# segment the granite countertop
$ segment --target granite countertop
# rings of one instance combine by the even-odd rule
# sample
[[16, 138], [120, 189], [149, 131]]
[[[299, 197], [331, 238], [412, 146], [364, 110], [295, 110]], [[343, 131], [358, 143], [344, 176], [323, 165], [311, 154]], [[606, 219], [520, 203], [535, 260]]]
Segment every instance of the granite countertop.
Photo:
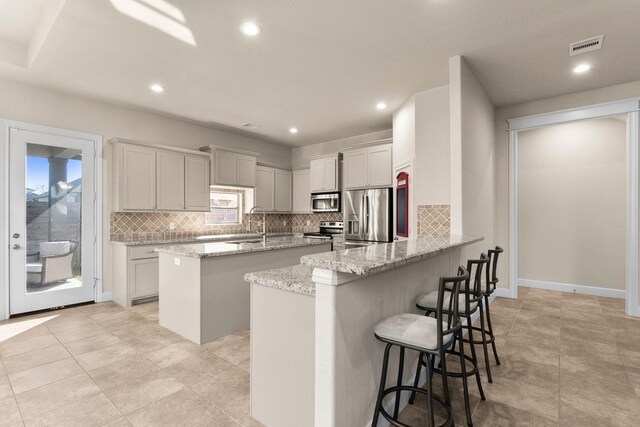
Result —
[[265, 286], [315, 297], [315, 284], [312, 279], [313, 268], [305, 265], [296, 265], [287, 267], [259, 272], [249, 273], [244, 276], [245, 281]]
[[302, 256], [301, 263], [307, 266], [364, 276], [378, 273], [389, 270], [438, 255], [445, 251], [481, 241], [483, 237], [476, 237], [457, 235], [447, 235], [443, 236], [428, 236], [402, 241], [318, 254]]
[[269, 237], [268, 235], [266, 246], [262, 241], [253, 243], [249, 242], [240, 242], [234, 243], [224, 242], [212, 242], [193, 244], [185, 244], [165, 246], [161, 246], [155, 249], [157, 252], [196, 258], [201, 258], [230, 255], [288, 248], [313, 245], [330, 244], [328, 240], [302, 238], [288, 235], [290, 236]]
[[[261, 239], [261, 235], [254, 233], [247, 233], [245, 234], [236, 234], [210, 235], [194, 237], [169, 238], [145, 239], [111, 240], [111, 243], [129, 246], [156, 245], [163, 245], [185, 243], [185, 244], [203, 242], [218, 242], [242, 240]], [[268, 238], [272, 236], [280, 237], [281, 236], [293, 236], [296, 234], [290, 233], [275, 233], [267, 235]]]

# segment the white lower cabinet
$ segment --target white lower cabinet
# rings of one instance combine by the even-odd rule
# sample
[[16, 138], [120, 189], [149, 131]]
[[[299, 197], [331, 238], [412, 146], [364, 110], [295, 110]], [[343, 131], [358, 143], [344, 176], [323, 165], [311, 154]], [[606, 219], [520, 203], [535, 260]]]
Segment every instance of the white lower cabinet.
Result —
[[153, 250], [158, 245], [148, 246], [131, 246], [112, 243], [113, 300], [122, 306], [129, 307], [137, 300], [158, 296], [159, 281], [158, 270], [158, 254]]

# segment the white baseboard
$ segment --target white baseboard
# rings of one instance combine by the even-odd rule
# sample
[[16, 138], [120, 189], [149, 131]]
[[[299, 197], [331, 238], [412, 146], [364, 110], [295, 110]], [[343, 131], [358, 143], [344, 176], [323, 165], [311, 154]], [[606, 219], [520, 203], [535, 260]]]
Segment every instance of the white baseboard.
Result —
[[511, 298], [510, 290], [506, 288], [496, 288], [492, 296], [499, 297], [507, 298]]
[[552, 282], [524, 279], [518, 279], [518, 285], [525, 287], [544, 289], [570, 293], [574, 293], [604, 297], [625, 299], [626, 294], [626, 290], [613, 289], [601, 287], [590, 286], [571, 284]]
[[113, 299], [113, 297], [112, 292], [106, 292], [102, 294], [102, 298], [101, 302], [110, 301], [114, 300]]

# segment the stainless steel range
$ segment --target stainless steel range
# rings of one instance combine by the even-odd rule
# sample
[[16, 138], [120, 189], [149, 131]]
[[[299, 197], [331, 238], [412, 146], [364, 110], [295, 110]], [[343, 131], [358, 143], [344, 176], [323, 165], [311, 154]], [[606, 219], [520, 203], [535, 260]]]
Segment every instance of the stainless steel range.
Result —
[[339, 250], [344, 249], [343, 221], [322, 221], [320, 223], [319, 232], [312, 232], [304, 233], [304, 238], [324, 239], [332, 241], [332, 250]]

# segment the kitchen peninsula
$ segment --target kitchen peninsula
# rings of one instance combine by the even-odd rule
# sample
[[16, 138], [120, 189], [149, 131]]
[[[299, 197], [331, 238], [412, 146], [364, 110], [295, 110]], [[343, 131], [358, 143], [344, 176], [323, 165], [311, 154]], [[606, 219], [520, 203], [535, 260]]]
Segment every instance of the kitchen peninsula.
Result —
[[266, 243], [261, 240], [247, 240], [163, 246], [156, 249], [159, 254], [159, 292], [161, 296], [159, 304], [159, 324], [198, 344], [203, 344], [238, 331], [249, 328], [250, 300], [250, 287], [243, 279], [244, 275], [250, 272], [298, 264], [302, 256], [331, 251], [331, 243], [325, 240], [309, 239], [291, 236], [268, 237]]
[[[405, 312], [417, 312], [414, 301], [419, 294], [437, 289], [439, 277], [451, 275], [461, 262], [461, 247], [483, 240], [475, 237], [450, 235], [435, 237], [422, 237], [404, 241], [333, 252], [303, 256], [299, 265], [245, 275], [251, 286], [251, 415], [265, 425], [290, 426], [364, 426], [371, 420], [382, 365], [383, 345], [373, 337], [373, 327], [379, 321], [392, 315]], [[404, 382], [412, 380], [417, 354], [407, 352]], [[395, 381], [396, 370], [389, 369], [389, 381]], [[395, 359], [390, 366], [397, 366]]]

